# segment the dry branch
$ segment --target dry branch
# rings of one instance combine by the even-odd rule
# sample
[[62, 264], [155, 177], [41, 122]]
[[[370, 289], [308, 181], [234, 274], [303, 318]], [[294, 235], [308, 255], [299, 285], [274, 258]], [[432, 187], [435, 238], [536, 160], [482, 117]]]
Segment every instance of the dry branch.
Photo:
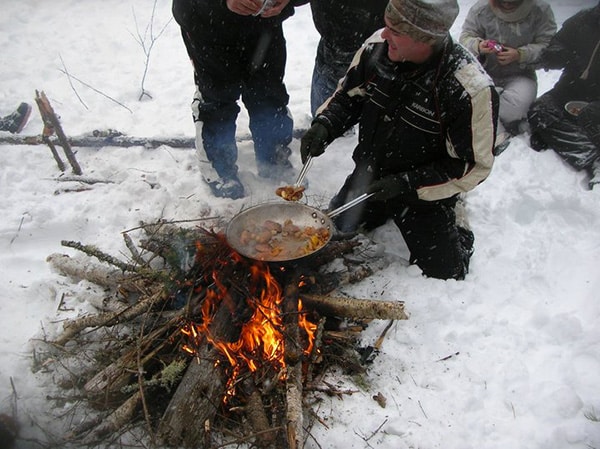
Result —
[[114, 411], [95, 428], [91, 432], [83, 441], [88, 444], [99, 441], [103, 437], [113, 433], [124, 427], [126, 425], [131, 421], [141, 401], [142, 397], [141, 391], [136, 391], [133, 395], [128, 398], [125, 402]]
[[[63, 130], [59, 120], [44, 92], [40, 92], [36, 90], [36, 97], [35, 99], [41, 114], [44, 125], [44, 129], [42, 135], [46, 137], [44, 140], [50, 147], [56, 160], [57, 153], [55, 148], [53, 149], [53, 145], [49, 140], [49, 136], [56, 132], [59, 142], [73, 170], [76, 175], [81, 175], [82, 171], [76, 159], [69, 142]], [[59, 168], [61, 168], [61, 164], [59, 164]], [[64, 163], [62, 170], [64, 170]]]
[[114, 312], [108, 312], [96, 315], [85, 316], [72, 320], [66, 321], [63, 326], [64, 332], [53, 342], [61, 347], [83, 330], [87, 328], [92, 328], [104, 326], [111, 326], [123, 322], [129, 321], [147, 311], [158, 301], [162, 299], [163, 292], [159, 291], [153, 295], [149, 296], [130, 307]]
[[73, 248], [83, 252], [88, 255], [96, 258], [109, 264], [119, 268], [125, 272], [135, 272], [139, 271], [139, 267], [131, 264], [124, 263], [118, 259], [112, 256], [101, 251], [94, 246], [90, 245], [84, 245], [79, 242], [71, 241], [66, 241], [64, 240], [60, 242], [62, 246]]

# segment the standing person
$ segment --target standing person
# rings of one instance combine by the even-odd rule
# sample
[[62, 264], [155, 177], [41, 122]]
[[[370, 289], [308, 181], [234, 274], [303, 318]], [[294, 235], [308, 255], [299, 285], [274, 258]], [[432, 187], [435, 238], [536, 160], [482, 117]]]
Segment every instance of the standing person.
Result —
[[[577, 170], [586, 170], [589, 175], [589, 189], [600, 184], [600, 3], [595, 7], [581, 11], [565, 21], [562, 27], [542, 54], [541, 65], [547, 69], [563, 69], [561, 76], [553, 88], [535, 101], [530, 110], [528, 116], [531, 129], [531, 147], [538, 151], [551, 148], [555, 151], [570, 165]], [[584, 102], [573, 108], [566, 105], [572, 101]]]
[[527, 129], [527, 111], [537, 95], [536, 65], [543, 49], [547, 46], [557, 29], [553, 12], [550, 6], [542, 0], [479, 0], [469, 11], [462, 28], [459, 41], [480, 59], [486, 71], [490, 74], [500, 93], [498, 144], [496, 151], [498, 155], [508, 146], [509, 138]]
[[329, 206], [334, 208], [366, 192], [375, 194], [366, 201], [336, 217], [336, 225], [341, 232], [354, 231], [361, 226], [366, 230], [373, 229], [391, 218], [399, 228], [410, 252], [410, 262], [418, 265], [426, 276], [444, 279], [462, 279], [466, 275], [475, 237], [470, 230], [457, 224], [455, 208], [459, 194], [473, 189], [487, 177], [493, 165], [493, 150], [497, 120], [498, 96], [492, 81], [472, 54], [452, 40], [448, 32], [459, 11], [457, 0], [390, 0], [385, 10], [385, 28], [370, 38], [359, 50], [336, 92], [324, 106], [301, 141], [301, 158], [321, 156], [327, 145], [355, 124], [359, 124], [358, 144], [353, 153], [354, 169]]
[[311, 89], [311, 112], [314, 117], [318, 108], [333, 94], [339, 81], [344, 75], [350, 64], [355, 53], [367, 38], [377, 30], [384, 26], [383, 18], [386, 5], [388, 0], [311, 0], [310, 4], [314, 25], [320, 35], [312, 78]]
[[281, 22], [293, 14], [294, 7], [290, 0], [275, 0], [270, 8], [262, 10], [262, 0], [173, 0], [172, 10], [175, 19], [181, 28], [183, 40], [194, 67], [194, 77], [197, 90], [192, 106], [194, 120], [196, 125], [196, 147], [200, 159], [202, 175], [215, 196], [236, 199], [244, 196], [244, 188], [238, 177], [236, 134], [236, 121], [240, 108], [237, 102], [241, 99], [249, 113], [249, 125], [254, 143], [255, 157], [259, 176], [278, 180], [293, 171], [288, 158], [291, 152], [288, 146], [292, 139], [293, 121], [288, 108], [289, 95], [283, 81], [286, 61], [286, 45]]
[[20, 133], [25, 126], [29, 118], [32, 108], [28, 103], [22, 102], [14, 112], [6, 116], [0, 118], [0, 131], [7, 131], [14, 134]]

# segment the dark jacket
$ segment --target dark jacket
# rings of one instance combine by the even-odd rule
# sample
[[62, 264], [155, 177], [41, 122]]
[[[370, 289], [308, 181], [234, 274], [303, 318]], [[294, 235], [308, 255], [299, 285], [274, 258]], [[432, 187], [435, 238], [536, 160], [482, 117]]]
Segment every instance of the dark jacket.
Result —
[[600, 99], [600, 5], [593, 8], [581, 11], [565, 21], [562, 27], [542, 54], [542, 66], [547, 69], [563, 69], [562, 75], [552, 90], [552, 96], [558, 101], [563, 104], [571, 100], [593, 101]]
[[444, 47], [427, 64], [392, 63], [387, 56], [387, 45], [378, 32], [362, 47], [338, 89], [315, 120], [326, 125], [332, 139], [341, 135], [355, 123], [359, 123], [359, 142], [352, 156], [357, 163], [367, 161], [375, 179], [391, 174], [402, 173], [421, 200], [434, 201], [452, 197], [459, 193], [473, 189], [489, 175], [494, 159], [492, 151], [494, 145], [498, 108], [498, 96], [489, 77], [475, 58], [463, 47], [454, 43], [449, 36]]
[[310, 3], [314, 24], [322, 39], [331, 47], [346, 52], [355, 52], [367, 38], [371, 36], [375, 31], [384, 26], [384, 10], [389, 0], [311, 0]]
[[294, 7], [305, 3], [309, 0], [291, 0], [279, 15], [268, 18], [263, 18], [259, 16], [245, 16], [234, 13], [228, 9], [225, 0], [173, 0], [172, 9], [173, 16], [182, 29], [190, 33], [200, 40], [205, 43], [218, 43], [222, 45], [234, 44], [238, 45], [242, 44], [244, 39], [258, 35], [264, 30], [270, 27], [280, 27], [283, 21], [294, 14]]

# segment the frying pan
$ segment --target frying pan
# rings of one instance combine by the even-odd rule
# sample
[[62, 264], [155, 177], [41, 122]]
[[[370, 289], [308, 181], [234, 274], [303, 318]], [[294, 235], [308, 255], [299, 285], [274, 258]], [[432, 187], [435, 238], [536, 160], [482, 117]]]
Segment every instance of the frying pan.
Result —
[[[226, 233], [226, 240], [232, 248], [244, 256], [252, 259], [270, 262], [283, 262], [303, 258], [315, 253], [325, 246], [330, 240], [335, 228], [332, 218], [353, 207], [374, 194], [364, 194], [328, 213], [302, 203], [285, 201], [260, 204], [246, 209], [234, 216], [227, 226]], [[257, 251], [254, 245], [249, 245], [242, 242], [242, 233], [246, 230], [250, 230], [260, 226], [267, 221], [271, 221], [282, 224], [286, 220], [291, 220], [293, 224], [301, 228], [311, 227], [318, 228], [326, 228], [329, 232], [329, 236], [322, 240], [323, 244], [319, 247], [311, 251], [304, 251], [302, 255], [290, 256], [295, 253], [294, 248], [287, 248], [287, 245], [302, 245], [303, 242], [286, 241], [286, 237], [281, 237], [281, 242], [287, 249], [281, 253], [276, 255]]]

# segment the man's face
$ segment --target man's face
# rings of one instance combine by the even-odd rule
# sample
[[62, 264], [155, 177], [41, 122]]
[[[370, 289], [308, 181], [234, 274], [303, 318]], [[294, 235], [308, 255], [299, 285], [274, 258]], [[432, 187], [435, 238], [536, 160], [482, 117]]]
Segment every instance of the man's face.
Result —
[[388, 56], [391, 61], [398, 62], [411, 62], [419, 64], [424, 62], [432, 55], [432, 48], [430, 44], [414, 40], [408, 33], [391, 28], [387, 17], [385, 20], [386, 26], [382, 33], [382, 37], [388, 42]]

